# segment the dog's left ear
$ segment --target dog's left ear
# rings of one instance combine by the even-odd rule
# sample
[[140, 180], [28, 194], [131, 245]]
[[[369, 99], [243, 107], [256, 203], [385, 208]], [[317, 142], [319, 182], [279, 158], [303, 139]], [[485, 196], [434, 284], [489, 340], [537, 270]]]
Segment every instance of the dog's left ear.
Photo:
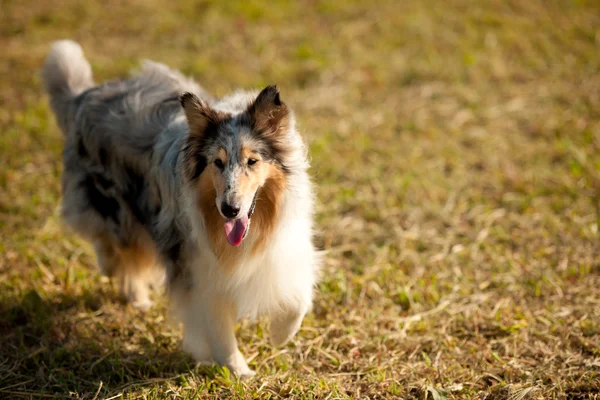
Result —
[[184, 110], [190, 129], [190, 136], [203, 136], [204, 133], [207, 127], [212, 124], [217, 124], [223, 119], [223, 115], [209, 106], [206, 102], [192, 93], [186, 92], [180, 98], [180, 102]]
[[251, 118], [253, 130], [261, 133], [272, 134], [282, 131], [289, 125], [289, 110], [286, 104], [281, 101], [278, 88], [274, 85], [269, 85], [261, 91], [253, 103], [249, 106], [248, 111]]

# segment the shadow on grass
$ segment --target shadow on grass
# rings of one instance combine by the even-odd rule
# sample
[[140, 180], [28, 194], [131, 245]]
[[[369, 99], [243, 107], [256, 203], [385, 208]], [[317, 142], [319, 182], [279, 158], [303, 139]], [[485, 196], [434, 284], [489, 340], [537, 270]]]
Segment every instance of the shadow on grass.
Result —
[[13, 298], [4, 299], [0, 306], [0, 398], [31, 397], [46, 397], [93, 398], [99, 393], [100, 397], [140, 385], [174, 379], [195, 368], [193, 361], [179, 350], [178, 336], [168, 329], [168, 321], [161, 322], [158, 326], [165, 326], [165, 331], [153, 331], [146, 322], [147, 318], [163, 318], [160, 311], [150, 311], [147, 315], [122, 305], [114, 295], [84, 293], [78, 296], [62, 295], [44, 300], [36, 291], [30, 290], [21, 299]]

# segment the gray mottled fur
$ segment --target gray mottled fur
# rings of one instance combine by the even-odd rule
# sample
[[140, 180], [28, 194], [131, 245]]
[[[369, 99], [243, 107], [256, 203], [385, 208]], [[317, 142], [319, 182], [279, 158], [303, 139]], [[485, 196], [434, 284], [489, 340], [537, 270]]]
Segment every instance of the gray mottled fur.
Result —
[[[66, 139], [64, 154], [63, 199], [62, 213], [67, 223], [92, 242], [107, 238], [119, 246], [127, 246], [141, 233], [147, 232], [163, 254], [171, 256], [180, 251], [185, 232], [189, 230], [182, 218], [178, 200], [181, 183], [177, 171], [182, 142], [189, 130], [179, 102], [179, 96], [185, 92], [192, 92], [211, 104], [215, 100], [196, 83], [164, 65], [149, 61], [144, 62], [141, 70], [130, 79], [106, 82], [95, 87], [91, 75], [91, 70], [78, 44], [69, 40], [55, 43], [42, 71], [42, 79], [51, 99], [51, 105]], [[173, 277], [181, 271], [172, 270], [167, 273]], [[166, 267], [174, 268], [171, 262]]]

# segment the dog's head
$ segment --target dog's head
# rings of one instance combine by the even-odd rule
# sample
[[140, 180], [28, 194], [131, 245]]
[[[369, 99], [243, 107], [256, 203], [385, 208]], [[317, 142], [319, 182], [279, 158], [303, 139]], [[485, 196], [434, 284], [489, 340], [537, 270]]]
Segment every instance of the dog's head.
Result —
[[275, 86], [269, 86], [262, 90], [244, 112], [234, 115], [215, 110], [201, 99], [189, 92], [181, 96], [181, 103], [184, 109], [190, 131], [183, 150], [183, 163], [186, 179], [197, 184], [199, 199], [213, 203], [221, 216], [228, 243], [237, 247], [248, 234], [251, 219], [254, 213], [259, 192], [272, 180], [281, 181], [286, 172], [284, 161], [287, 150], [285, 140], [291, 117], [288, 107], [280, 100], [279, 92]]

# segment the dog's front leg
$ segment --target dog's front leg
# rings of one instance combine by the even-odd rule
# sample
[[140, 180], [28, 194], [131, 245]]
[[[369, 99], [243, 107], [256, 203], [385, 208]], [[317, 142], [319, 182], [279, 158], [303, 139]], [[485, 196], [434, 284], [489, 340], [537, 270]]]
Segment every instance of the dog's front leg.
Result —
[[272, 316], [271, 318], [270, 333], [272, 345], [281, 346], [288, 342], [298, 331], [301, 325], [301, 323], [308, 307], [304, 306], [301, 306], [297, 308], [289, 308]]
[[218, 297], [204, 303], [204, 326], [206, 330], [206, 336], [213, 360], [217, 363], [226, 367], [241, 378], [247, 378], [256, 374], [250, 369], [239, 349], [234, 330], [237, 317], [236, 309], [234, 305], [230, 300], [223, 297]]

